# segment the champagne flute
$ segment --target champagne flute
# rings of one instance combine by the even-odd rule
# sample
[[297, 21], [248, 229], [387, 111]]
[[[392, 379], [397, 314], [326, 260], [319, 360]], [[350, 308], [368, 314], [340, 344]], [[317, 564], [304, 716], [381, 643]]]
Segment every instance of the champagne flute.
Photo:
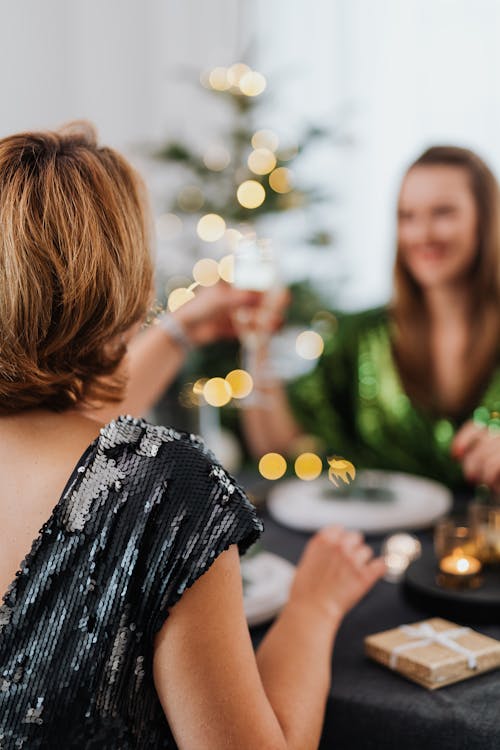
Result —
[[273, 292], [277, 287], [277, 272], [274, 254], [269, 240], [258, 239], [252, 234], [243, 237], [238, 244], [235, 254], [233, 286], [240, 289], [262, 293], [263, 298], [257, 312], [254, 308], [240, 307], [234, 312], [233, 319], [241, 344], [242, 367], [251, 375], [254, 383], [254, 391], [246, 401], [247, 405], [263, 404], [262, 398], [257, 397], [258, 386], [264, 382], [269, 373], [259, 360], [259, 354], [268, 342], [271, 334], [265, 325], [266, 307], [266, 297], [269, 302]]

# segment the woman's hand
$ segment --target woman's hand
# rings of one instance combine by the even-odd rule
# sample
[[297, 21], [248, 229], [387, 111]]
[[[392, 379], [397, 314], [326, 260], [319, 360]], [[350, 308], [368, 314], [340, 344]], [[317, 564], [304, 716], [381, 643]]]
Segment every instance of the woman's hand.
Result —
[[318, 532], [308, 543], [298, 565], [289, 600], [298, 605], [302, 605], [325, 616], [334, 624], [338, 625], [343, 616], [353, 607], [384, 573], [385, 565], [381, 558], [374, 559], [372, 550], [364, 543], [363, 536], [357, 532], [348, 531], [336, 526], [329, 526]]
[[173, 314], [183, 328], [193, 346], [202, 346], [220, 339], [235, 338], [237, 334], [233, 326], [233, 312], [242, 307], [253, 309], [259, 305], [261, 295], [259, 293], [237, 289], [226, 283], [221, 281], [211, 287], [202, 287], [196, 290], [194, 298], [190, 300], [176, 310]]
[[452, 455], [461, 462], [464, 475], [469, 482], [476, 484], [486, 484], [495, 492], [500, 492], [500, 432], [478, 424], [468, 420], [462, 427], [455, 436], [451, 449]]

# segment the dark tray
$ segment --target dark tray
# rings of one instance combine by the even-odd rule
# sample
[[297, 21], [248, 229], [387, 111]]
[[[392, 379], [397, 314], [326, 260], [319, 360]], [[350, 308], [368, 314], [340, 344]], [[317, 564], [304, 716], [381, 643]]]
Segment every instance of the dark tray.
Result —
[[428, 610], [433, 614], [456, 620], [487, 623], [500, 622], [500, 568], [485, 567], [482, 572], [483, 582], [480, 588], [461, 591], [444, 588], [435, 581], [438, 571], [437, 561], [432, 549], [427, 549], [420, 558], [410, 565], [406, 573], [404, 584], [406, 595], [415, 603], [422, 608]]

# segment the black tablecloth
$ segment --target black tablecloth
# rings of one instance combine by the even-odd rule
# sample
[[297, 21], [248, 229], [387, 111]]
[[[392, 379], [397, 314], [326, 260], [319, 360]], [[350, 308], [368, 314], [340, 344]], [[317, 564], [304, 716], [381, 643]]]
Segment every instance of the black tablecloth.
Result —
[[[476, 677], [432, 692], [416, 685], [395, 673], [367, 659], [363, 652], [363, 639], [367, 635], [440, 614], [430, 609], [420, 608], [407, 599], [402, 586], [380, 581], [361, 603], [352, 610], [345, 619], [337, 636], [334, 654], [333, 678], [327, 705], [325, 722], [320, 749], [325, 750], [489, 750], [500, 750], [500, 670]], [[266, 512], [261, 511], [265, 526], [263, 547], [296, 563], [310, 535], [289, 530], [273, 521]], [[500, 639], [500, 624], [474, 626], [477, 630]], [[263, 626], [251, 629], [254, 646], [258, 645], [267, 628]], [[378, 551], [382, 539], [368, 536], [368, 542]], [[431, 544], [430, 534], [419, 534], [421, 541], [426, 546]]]

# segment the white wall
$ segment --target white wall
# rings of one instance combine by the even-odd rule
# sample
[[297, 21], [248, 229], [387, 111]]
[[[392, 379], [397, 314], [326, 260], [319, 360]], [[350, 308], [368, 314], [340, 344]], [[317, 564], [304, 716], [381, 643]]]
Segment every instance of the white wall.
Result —
[[[348, 278], [333, 301], [349, 307], [361, 307], [381, 301], [389, 294], [394, 228], [394, 198], [403, 168], [424, 147], [435, 142], [452, 142], [476, 148], [500, 174], [500, 2], [496, 0], [242, 0], [0, 0], [0, 136], [23, 129], [52, 126], [79, 116], [95, 121], [103, 141], [125, 149], [169, 135], [186, 137], [190, 142], [204, 144], [225, 125], [225, 112], [193, 82], [201, 69], [232, 63], [248, 51], [269, 80], [269, 99], [262, 113], [262, 123], [290, 135], [298, 134], [304, 123], [341, 124], [353, 135], [354, 145], [339, 151], [319, 147], [299, 168], [299, 179], [324, 186], [333, 197], [309, 218], [310, 227], [330, 225], [338, 236], [338, 252], [290, 251], [287, 257], [295, 275], [307, 273], [329, 287], [329, 277], [345, 271]], [[288, 251], [288, 236], [302, 232], [301, 216], [273, 223], [273, 231]], [[161, 195], [163, 175], [151, 173], [151, 186]]]

